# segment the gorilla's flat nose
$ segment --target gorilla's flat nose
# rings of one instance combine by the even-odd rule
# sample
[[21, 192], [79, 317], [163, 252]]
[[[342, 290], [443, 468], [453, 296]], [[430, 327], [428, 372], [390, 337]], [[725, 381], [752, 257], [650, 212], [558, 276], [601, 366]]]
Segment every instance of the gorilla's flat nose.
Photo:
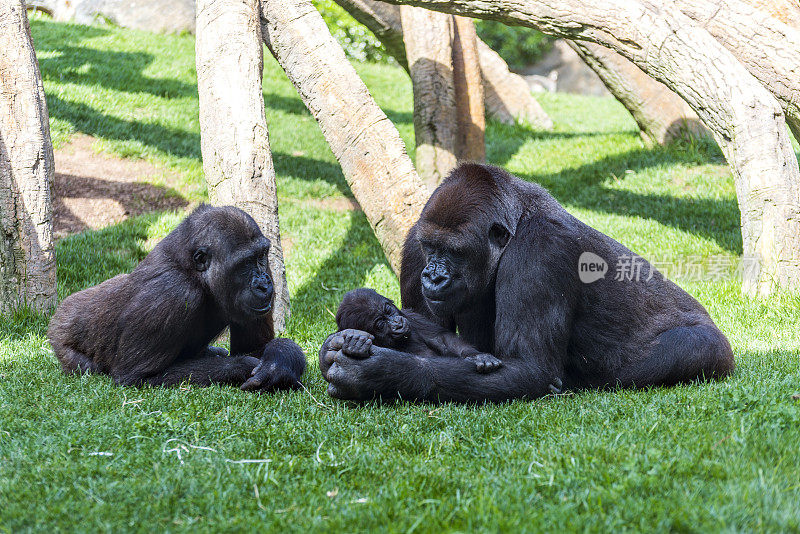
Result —
[[273, 285], [272, 280], [268, 277], [264, 276], [254, 278], [252, 284], [252, 289], [257, 292], [267, 295], [273, 291]]
[[451, 278], [445, 269], [429, 265], [422, 271], [422, 283], [424, 288], [428, 291], [433, 293], [440, 292], [448, 288], [451, 282]]

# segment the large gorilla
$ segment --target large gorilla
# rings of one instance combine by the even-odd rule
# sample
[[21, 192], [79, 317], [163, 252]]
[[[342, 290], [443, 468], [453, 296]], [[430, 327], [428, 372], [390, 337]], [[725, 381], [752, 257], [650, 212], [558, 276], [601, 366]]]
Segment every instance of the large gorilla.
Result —
[[[400, 397], [407, 400], [473, 402], [539, 397], [548, 393], [551, 382], [575, 389], [611, 386], [633, 387], [674, 384], [699, 378], [723, 378], [735, 368], [730, 344], [698, 302], [618, 242], [574, 218], [542, 187], [519, 179], [496, 167], [466, 163], [452, 172], [431, 197], [405, 243], [401, 273], [402, 306], [426, 313], [482, 351], [491, 353], [503, 360], [503, 367], [488, 375], [478, 374], [471, 363], [462, 359], [425, 357], [373, 346], [368, 358], [348, 357], [340, 334], [331, 335], [320, 350], [320, 367], [332, 397], [357, 400]], [[637, 277], [614, 276], [612, 271], [620, 261], [637, 260]]]
[[[48, 337], [65, 373], [92, 372], [108, 374], [120, 385], [175, 385], [188, 380], [197, 385], [220, 383], [236, 385], [248, 391], [297, 388], [306, 363], [302, 350], [291, 340], [274, 337], [272, 310], [274, 296], [273, 283], [267, 259], [270, 243], [250, 215], [235, 207], [211, 207], [202, 205], [166, 236], [130, 274], [121, 274], [96, 286], [71, 295], [62, 302], [51, 320]], [[223, 349], [208, 346], [226, 327], [230, 327], [231, 357]]]

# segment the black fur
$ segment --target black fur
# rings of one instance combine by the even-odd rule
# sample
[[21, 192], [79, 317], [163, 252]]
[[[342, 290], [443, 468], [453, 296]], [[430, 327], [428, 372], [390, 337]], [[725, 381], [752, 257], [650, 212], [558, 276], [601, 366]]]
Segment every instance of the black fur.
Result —
[[[639, 280], [615, 280], [614, 270], [620, 258], [634, 256], [625, 246], [574, 218], [540, 186], [519, 179], [498, 168], [476, 164], [458, 166], [433, 194], [405, 241], [401, 274], [402, 308], [410, 308], [455, 331], [481, 351], [490, 352], [503, 360], [503, 368], [485, 377], [467, 371], [468, 363], [457, 359], [412, 358], [394, 349], [374, 347], [368, 359], [352, 359], [341, 352], [342, 336], [331, 335], [320, 350], [320, 366], [333, 397], [363, 400], [377, 397], [440, 401], [478, 402], [547, 395], [551, 382], [575, 389], [611, 386], [636, 387], [673, 384], [701, 378], [726, 377], [735, 368], [730, 344], [698, 302], [679, 287], [664, 278], [642, 259]], [[578, 263], [582, 252], [597, 254], [608, 264], [610, 273], [591, 284], [579, 280]]]
[[[263, 390], [297, 387], [307, 361], [301, 349], [289, 339], [274, 339], [272, 313], [273, 285], [267, 257], [270, 244], [250, 215], [235, 207], [211, 207], [203, 205], [199, 207], [157, 245], [130, 274], [123, 274], [67, 297], [59, 306], [50, 323], [48, 337], [65, 373], [90, 372], [109, 374], [119, 385], [175, 385], [188, 380], [197, 385], [222, 383]], [[224, 349], [208, 346], [229, 325], [232, 357]]]
[[465, 358], [474, 363], [476, 370], [481, 373], [487, 373], [495, 370], [502, 365], [501, 361], [490, 354], [482, 353], [460, 339], [457, 335], [422, 315], [409, 310], [399, 310], [391, 300], [368, 288], [360, 288], [349, 292], [344, 297], [338, 309], [336, 317], [337, 325], [343, 336], [343, 352], [348, 356], [362, 358], [368, 357], [373, 344], [380, 347], [391, 348], [405, 353], [429, 357], [437, 356]]

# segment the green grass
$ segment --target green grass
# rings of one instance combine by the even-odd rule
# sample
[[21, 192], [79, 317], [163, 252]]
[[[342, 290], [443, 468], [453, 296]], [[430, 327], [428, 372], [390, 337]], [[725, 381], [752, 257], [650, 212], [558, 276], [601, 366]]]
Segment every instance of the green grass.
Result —
[[[288, 332], [310, 355], [305, 392], [258, 396], [225, 387], [140, 390], [114, 387], [106, 377], [63, 377], [45, 339], [47, 318], [23, 313], [0, 321], [0, 531], [312, 531], [570, 531], [575, 530], [800, 531], [800, 401], [791, 397], [800, 391], [800, 300], [791, 294], [753, 302], [742, 297], [735, 278], [697, 282], [677, 276], [677, 281], [703, 303], [733, 343], [738, 363], [736, 373], [724, 382], [639, 391], [604, 391], [493, 406], [349, 405], [328, 398], [315, 359], [316, 348], [334, 328], [332, 313], [345, 290], [367, 284], [397, 299], [399, 288], [363, 215], [324, 209], [316, 200], [350, 195], [338, 166], [316, 126], [274, 61], [266, 60], [264, 93], [279, 185], [282, 233], [294, 243], [286, 260], [294, 307]], [[488, 130], [488, 159], [523, 177], [544, 184], [574, 214], [649, 258], [738, 258], [742, 252], [733, 182], [717, 151], [706, 143], [682, 144], [665, 149], [644, 146], [624, 110], [612, 100], [546, 94], [540, 99], [557, 124], [554, 133], [492, 124]], [[100, 149], [128, 157], [143, 158], [182, 173], [176, 190], [189, 201], [203, 198], [192, 37], [159, 36], [105, 27], [83, 27], [35, 20], [32, 32], [40, 57], [55, 143], [64, 144], [75, 131], [98, 136]], [[131, 269], [180, 219], [180, 213], [153, 213], [57, 243], [60, 297]], [[410, 85], [399, 68], [362, 64], [356, 67], [407, 143], [413, 139]]]

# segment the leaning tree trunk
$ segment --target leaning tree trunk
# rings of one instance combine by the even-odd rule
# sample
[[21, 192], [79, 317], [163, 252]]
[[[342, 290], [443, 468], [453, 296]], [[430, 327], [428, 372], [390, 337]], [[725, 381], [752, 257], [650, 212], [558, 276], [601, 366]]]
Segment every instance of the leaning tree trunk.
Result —
[[557, 7], [547, 0], [388, 0], [392, 3], [426, 7], [445, 12], [527, 26], [569, 39], [590, 41], [613, 49], [632, 61], [650, 76], [662, 82], [684, 99], [712, 131], [733, 172], [742, 220], [744, 255], [754, 259], [756, 265], [745, 274], [742, 288], [748, 295], [767, 294], [778, 288], [800, 288], [800, 174], [780, 106], [771, 95], [745, 68], [741, 63], [706, 31], [676, 9], [663, 3], [646, 0], [560, 0]]
[[454, 16], [406, 6], [400, 9], [407, 58], [412, 82], [414, 108], [413, 112], [416, 148], [415, 162], [418, 173], [431, 192], [457, 164], [458, 120], [453, 65]]
[[514, 124], [518, 121], [540, 129], [549, 130], [553, 129], [553, 122], [538, 102], [532, 95], [527, 82], [520, 76], [510, 71], [504, 59], [479, 38], [477, 42], [485, 97], [485, 109], [488, 116], [504, 124]]
[[761, 10], [753, 7], [740, 0], [676, 0], [675, 4], [682, 12], [708, 31], [744, 65], [777, 99], [786, 114], [786, 120], [796, 139], [800, 140], [800, 31], [785, 24]]
[[273, 315], [276, 331], [283, 330], [290, 311], [289, 300], [280, 236], [275, 175], [270, 149], [262, 89], [263, 51], [259, 0], [197, 0], [197, 15], [196, 64], [200, 110], [201, 144], [205, 176], [212, 204], [233, 204], [247, 211], [256, 221], [272, 243], [269, 260], [275, 287], [275, 306]]
[[352, 191], [365, 213], [394, 270], [399, 273], [402, 244], [409, 229], [417, 219], [427, 199], [427, 190], [417, 174], [395, 127], [375, 102], [325, 25], [324, 21], [309, 0], [262, 0], [262, 30], [265, 41], [316, 120], [342, 169]]
[[457, 129], [456, 156], [458, 160], [484, 161], [486, 156], [485, 137], [484, 96], [476, 33], [473, 20], [463, 17], [453, 17], [454, 36], [452, 49], [453, 73], [456, 109]]
[[663, 84], [651, 78], [635, 65], [620, 55], [600, 45], [583, 41], [567, 41], [590, 68], [598, 75], [610, 92], [631, 114], [638, 125], [643, 139], [663, 145], [686, 134], [696, 137], [710, 134], [693, 110], [677, 95], [671, 91]]
[[22, 0], [0, 0], [0, 224], [2, 228], [2, 242], [0, 246], [0, 313], [7, 313], [21, 306], [28, 306], [40, 312], [49, 311], [56, 303], [56, 267], [52, 231], [52, 203], [51, 194], [54, 175], [53, 149], [50, 138], [47, 107], [40, 73], [31, 38], [25, 5]]
[[[503, 124], [513, 124], [519, 121], [541, 129], [550, 130], [553, 126], [553, 122], [532, 95], [528, 85], [522, 77], [510, 71], [505, 61], [478, 37], [477, 40], [478, 50], [483, 83], [486, 115]], [[368, 28], [383, 44], [387, 51], [405, 70], [409, 71], [403, 38], [401, 19], [399, 7], [374, 0], [335, 0], [339, 5], [345, 9], [357, 20]]]

